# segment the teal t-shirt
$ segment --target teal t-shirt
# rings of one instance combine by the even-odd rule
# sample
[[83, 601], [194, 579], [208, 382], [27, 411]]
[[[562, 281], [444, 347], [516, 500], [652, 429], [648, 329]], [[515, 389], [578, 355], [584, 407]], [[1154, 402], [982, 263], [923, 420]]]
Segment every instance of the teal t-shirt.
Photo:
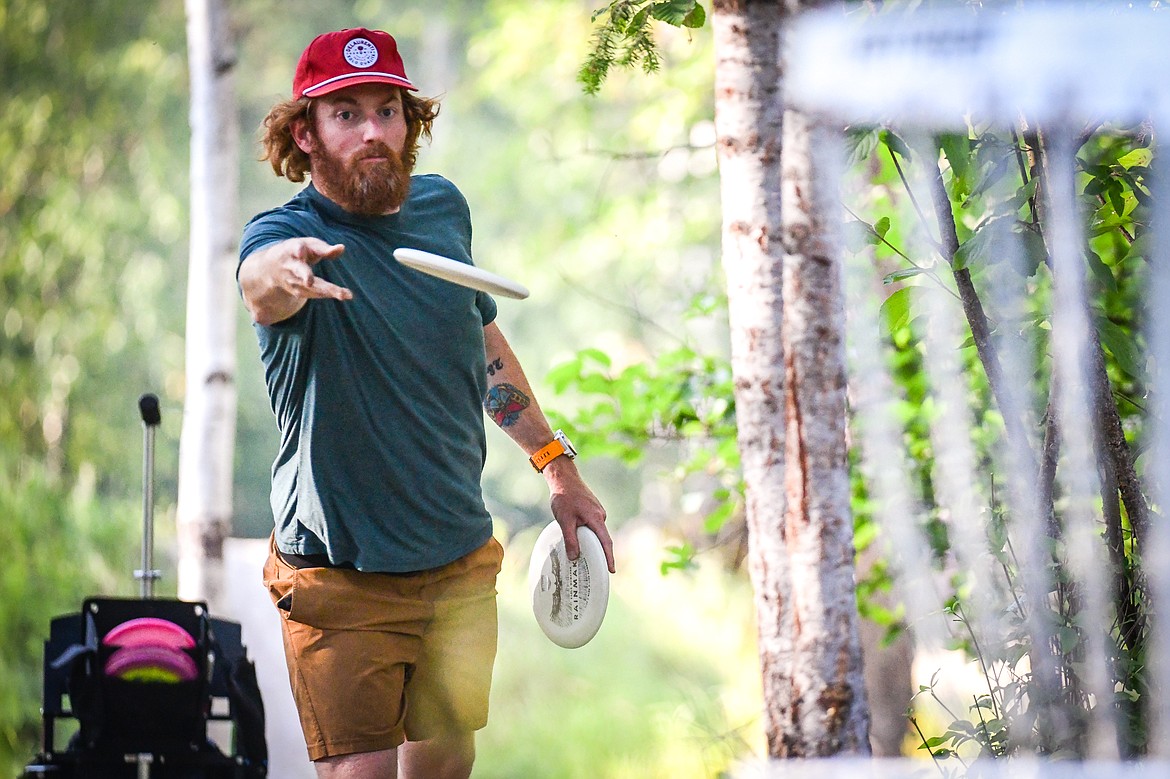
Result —
[[256, 250], [287, 238], [309, 236], [347, 247], [342, 256], [317, 263], [316, 275], [353, 291], [352, 301], [311, 300], [294, 316], [273, 326], [255, 326], [271, 404], [282, 436], [273, 467], [271, 500], [279, 549], [301, 555], [327, 554], [333, 563], [349, 563], [364, 571], [399, 572], [423, 570], [452, 562], [487, 542], [493, 529], [480, 490], [486, 447], [482, 402], [487, 388], [483, 327], [494, 320], [497, 306], [490, 296], [421, 273], [398, 263], [391, 254], [398, 247], [413, 247], [471, 264], [471, 220], [466, 200], [453, 184], [440, 176], [413, 176], [410, 197], [397, 214], [372, 217], [350, 214], [309, 186], [282, 207], [255, 216], [244, 229], [240, 251], [241, 264]]

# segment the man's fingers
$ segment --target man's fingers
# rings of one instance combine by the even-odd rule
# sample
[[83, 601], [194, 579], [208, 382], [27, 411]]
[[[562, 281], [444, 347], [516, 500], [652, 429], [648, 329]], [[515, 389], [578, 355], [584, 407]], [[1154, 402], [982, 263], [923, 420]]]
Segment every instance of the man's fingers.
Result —
[[305, 296], [311, 298], [327, 298], [339, 300], [351, 300], [353, 296], [352, 292], [347, 288], [341, 287], [318, 277], [313, 276], [305, 289]]
[[603, 548], [607, 562], [608, 568], [610, 573], [616, 573], [615, 563], [613, 555], [613, 541], [603, 520], [593, 525], [586, 525], [595, 532]]
[[609, 572], [612, 574], [616, 574], [616, 567], [613, 552], [613, 543], [607, 529], [603, 525], [602, 530], [603, 532], [598, 534], [601, 541], [606, 558]]
[[606, 559], [609, 572], [616, 573], [616, 567], [613, 552], [613, 541], [603, 520], [592, 522], [584, 519], [580, 519], [570, 525], [562, 524], [562, 533], [565, 543], [566, 555], [570, 561], [578, 559], [580, 552], [580, 545], [577, 535], [577, 527], [586, 527], [595, 533], [601, 543]]
[[349, 300], [353, 297], [351, 291], [327, 281], [315, 275], [312, 266], [323, 259], [330, 259], [338, 257], [345, 252], [344, 244], [329, 244], [316, 238], [307, 237], [300, 240], [300, 244], [292, 254], [290, 261], [286, 263], [287, 277], [283, 285], [289, 293], [302, 298]]
[[580, 548], [575, 526], [569, 530], [562, 528], [565, 545], [566, 554], [569, 560], [577, 560], [580, 553]]
[[295, 256], [299, 259], [311, 265], [323, 259], [334, 259], [344, 253], [346, 247], [342, 244], [330, 244], [314, 237], [304, 237], [301, 241]]

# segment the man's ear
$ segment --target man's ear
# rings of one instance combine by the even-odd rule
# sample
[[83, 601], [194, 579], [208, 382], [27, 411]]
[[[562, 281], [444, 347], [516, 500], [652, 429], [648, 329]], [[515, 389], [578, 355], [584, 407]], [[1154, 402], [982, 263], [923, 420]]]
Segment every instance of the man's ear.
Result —
[[290, 121], [290, 131], [294, 141], [300, 150], [306, 154], [312, 154], [314, 145], [314, 137], [310, 127], [310, 123], [307, 117], [299, 117]]

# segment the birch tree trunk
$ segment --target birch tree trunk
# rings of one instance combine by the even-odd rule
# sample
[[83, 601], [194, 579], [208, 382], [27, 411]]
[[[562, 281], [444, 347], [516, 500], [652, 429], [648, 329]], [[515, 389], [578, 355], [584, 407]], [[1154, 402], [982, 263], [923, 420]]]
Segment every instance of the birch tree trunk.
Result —
[[191, 190], [190, 247], [186, 332], [186, 392], [180, 451], [177, 519], [179, 539], [178, 591], [180, 598], [206, 601], [213, 613], [221, 609], [223, 582], [223, 545], [229, 531], [232, 509], [233, 452], [236, 418], [236, 300], [234, 272], [237, 247], [238, 133], [234, 85], [236, 53], [229, 22], [228, 0], [186, 0], [187, 28], [191, 92], [190, 123], [192, 132], [190, 168]]
[[846, 374], [844, 332], [845, 317], [841, 266], [833, 252], [823, 218], [832, 212], [823, 198], [828, 194], [814, 179], [814, 131], [805, 115], [787, 110], [784, 117], [782, 240], [784, 245], [784, 340], [787, 460], [785, 529], [793, 574], [791, 589], [796, 626], [792, 695], [798, 703], [790, 713], [803, 740], [795, 745], [797, 755], [807, 756], [869, 751], [869, 713], [865, 695], [855, 583], [855, 558], [846, 439]]
[[808, 129], [801, 117], [784, 112], [781, 90], [783, 75], [780, 44], [784, 24], [797, 7], [782, 0], [715, 0], [712, 17], [716, 52], [715, 107], [723, 218], [723, 263], [727, 278], [739, 446], [744, 473], [750, 571], [755, 592], [768, 750], [770, 757], [813, 757], [868, 750], [868, 715], [863, 685], [854, 588], [853, 550], [845, 447], [843, 309], [838, 267], [820, 239], [821, 226], [813, 213]]

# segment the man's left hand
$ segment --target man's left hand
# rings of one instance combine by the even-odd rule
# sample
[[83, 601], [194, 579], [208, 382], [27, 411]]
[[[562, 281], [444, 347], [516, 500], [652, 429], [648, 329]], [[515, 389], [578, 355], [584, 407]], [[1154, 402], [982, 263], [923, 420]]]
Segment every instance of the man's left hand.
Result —
[[566, 457], [558, 457], [547, 465], [544, 472], [552, 489], [551, 504], [552, 514], [560, 526], [564, 537], [567, 557], [572, 561], [578, 558], [580, 550], [576, 529], [585, 526], [595, 533], [602, 545], [610, 573], [616, 573], [613, 551], [613, 543], [606, 525], [606, 510], [581, 478], [574, 463]]

